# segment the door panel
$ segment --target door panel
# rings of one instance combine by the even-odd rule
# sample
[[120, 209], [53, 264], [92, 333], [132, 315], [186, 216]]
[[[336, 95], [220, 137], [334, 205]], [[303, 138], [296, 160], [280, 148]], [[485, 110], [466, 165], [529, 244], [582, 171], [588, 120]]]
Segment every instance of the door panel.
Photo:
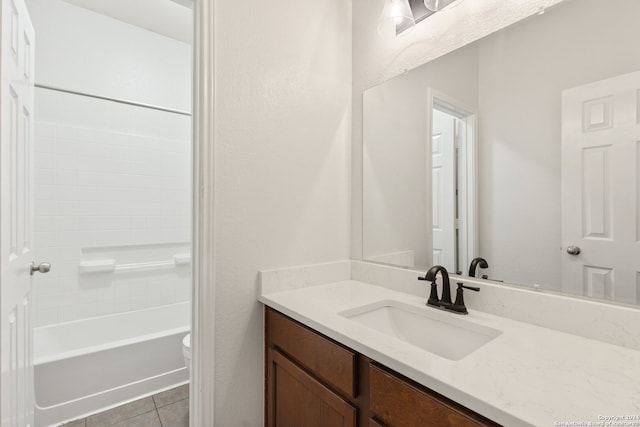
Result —
[[[639, 285], [640, 269], [640, 208], [639, 143], [640, 139], [639, 110], [640, 71], [570, 89], [562, 92], [562, 172], [562, 251], [563, 289], [567, 292], [633, 304], [640, 303]], [[578, 255], [569, 255], [566, 248], [571, 245], [581, 247]]]
[[266, 425], [273, 427], [303, 426], [308, 427], [354, 427], [356, 423], [356, 409], [336, 394], [312, 377], [282, 354], [275, 350], [269, 348], [267, 355], [269, 374], [268, 378], [272, 379], [272, 383], [268, 385], [269, 418]]
[[611, 176], [611, 145], [594, 147], [583, 148], [582, 155], [583, 191], [582, 204], [583, 234], [584, 238], [592, 238], [611, 239], [612, 224]]
[[32, 230], [32, 190], [31, 168], [32, 154], [34, 89], [33, 72], [34, 32], [24, 2], [20, 0], [2, 0], [0, 14], [2, 27], [1, 34], [0, 101], [0, 238], [0, 361], [2, 372], [0, 379], [0, 417], [2, 426], [32, 426], [34, 413], [33, 386], [31, 302], [31, 278], [30, 274]]

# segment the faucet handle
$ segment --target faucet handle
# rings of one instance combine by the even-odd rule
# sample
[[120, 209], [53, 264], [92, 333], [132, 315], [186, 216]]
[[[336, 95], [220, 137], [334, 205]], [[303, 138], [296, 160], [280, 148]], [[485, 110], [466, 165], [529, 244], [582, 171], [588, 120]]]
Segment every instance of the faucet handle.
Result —
[[427, 304], [428, 305], [439, 307], [440, 305], [440, 300], [438, 296], [437, 285], [437, 284], [434, 280], [431, 284], [431, 290], [430, 295], [428, 299]]
[[468, 314], [464, 301], [463, 294], [463, 289], [467, 289], [472, 290], [477, 292], [481, 289], [478, 287], [468, 286], [463, 284], [462, 282], [458, 282], [457, 284], [456, 299], [454, 303], [450, 308], [450, 310], [455, 312], [459, 314]]
[[[429, 297], [427, 302], [426, 305], [430, 305], [432, 306], [439, 307], [440, 305], [440, 300], [438, 296], [437, 285], [435, 278], [434, 279], [431, 283], [431, 289]], [[430, 281], [430, 279], [428, 279], [426, 273], [424, 277], [420, 276], [419, 275], [418, 280], [423, 281]]]

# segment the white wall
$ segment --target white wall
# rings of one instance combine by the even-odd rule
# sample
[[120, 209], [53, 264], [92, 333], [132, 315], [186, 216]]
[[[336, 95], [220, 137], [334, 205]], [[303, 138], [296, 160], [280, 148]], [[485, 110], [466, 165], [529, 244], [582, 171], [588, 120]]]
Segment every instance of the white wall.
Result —
[[[119, 264], [172, 261], [174, 254], [188, 253], [190, 236], [190, 117], [183, 116], [41, 89], [37, 89], [34, 177], [36, 258], [53, 264], [50, 274], [34, 276], [35, 322], [37, 326], [189, 300], [190, 291], [189, 267], [132, 273], [79, 274], [79, 266], [83, 261], [113, 259]], [[188, 107], [190, 95], [190, 46], [56, 0], [31, 0], [28, 4], [36, 32], [36, 82], [107, 96], [115, 96], [177, 108]], [[158, 61], [162, 51], [175, 54], [165, 70]], [[137, 80], [145, 80], [145, 85], [131, 85]]]
[[461, 49], [437, 61], [385, 82], [364, 92], [364, 137], [367, 142], [363, 148], [363, 180], [365, 187], [363, 198], [363, 255], [365, 259], [400, 251], [413, 250], [415, 255], [412, 266], [428, 266], [432, 265], [431, 240], [431, 227], [426, 227], [432, 215], [428, 214], [426, 195], [431, 193], [431, 173], [426, 171], [427, 159], [425, 149], [430, 138], [426, 136], [427, 124], [427, 88], [434, 89], [470, 106], [477, 106], [478, 80], [478, 49], [476, 44]]
[[25, 0], [36, 31], [35, 69], [36, 83], [51, 85], [109, 97], [120, 98], [187, 111], [191, 111], [191, 49], [190, 45], [58, 0]]
[[448, 11], [444, 11], [428, 18], [417, 26], [412, 32], [405, 36], [392, 39], [382, 39], [376, 32], [377, 22], [383, 6], [383, 0], [353, 0], [353, 83], [352, 87], [353, 111], [352, 156], [352, 256], [357, 259], [362, 259], [362, 139], [362, 95], [363, 91], [404, 72], [445, 54], [537, 12], [540, 7], [547, 7], [563, 0], [464, 0], [456, 7]]
[[263, 307], [258, 302], [258, 270], [349, 258], [349, 242], [351, 99], [351, 0], [248, 1], [218, 0], [216, 28], [216, 221], [216, 390], [215, 413], [217, 426], [263, 426]]

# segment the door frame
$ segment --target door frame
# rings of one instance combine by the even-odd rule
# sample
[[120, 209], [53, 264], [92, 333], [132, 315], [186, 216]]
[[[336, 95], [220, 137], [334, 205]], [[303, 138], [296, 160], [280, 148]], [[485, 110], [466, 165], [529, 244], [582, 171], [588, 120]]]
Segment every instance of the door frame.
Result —
[[214, 140], [215, 122], [215, 0], [194, 0], [193, 17], [194, 28], [193, 57], [193, 69], [192, 174], [192, 309], [191, 332], [192, 364], [190, 388], [190, 427], [214, 426], [215, 390], [215, 260], [214, 252], [215, 232], [214, 212], [215, 208]]
[[[462, 176], [457, 172], [457, 177], [463, 182], [465, 190], [463, 194], [458, 196], [462, 225], [459, 229], [459, 243], [458, 258], [460, 262], [459, 268], [465, 268], [468, 264], [478, 253], [478, 243], [477, 232], [478, 228], [477, 185], [477, 109], [470, 106], [432, 88], [427, 88], [427, 127], [426, 132], [427, 140], [426, 161], [427, 167], [425, 172], [429, 175], [427, 182], [432, 182], [430, 177], [432, 164], [431, 136], [433, 132], [433, 108], [439, 106], [456, 117], [465, 124], [464, 145], [460, 150], [460, 158], [456, 167], [458, 170], [461, 163], [465, 165]], [[427, 223], [432, 225], [432, 212], [431, 185], [427, 185]], [[427, 227], [428, 235], [432, 234], [431, 227]], [[426, 240], [431, 242], [431, 236]]]

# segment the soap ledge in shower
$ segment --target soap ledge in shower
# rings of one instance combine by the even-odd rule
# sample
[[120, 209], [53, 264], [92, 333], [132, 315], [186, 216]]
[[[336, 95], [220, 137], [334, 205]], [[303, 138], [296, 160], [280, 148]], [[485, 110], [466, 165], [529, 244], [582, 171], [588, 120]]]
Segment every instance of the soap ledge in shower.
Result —
[[116, 261], [112, 259], [108, 260], [102, 260], [88, 261], [84, 261], [79, 264], [79, 271], [81, 274], [88, 273], [109, 272], [113, 272], [116, 267]]

